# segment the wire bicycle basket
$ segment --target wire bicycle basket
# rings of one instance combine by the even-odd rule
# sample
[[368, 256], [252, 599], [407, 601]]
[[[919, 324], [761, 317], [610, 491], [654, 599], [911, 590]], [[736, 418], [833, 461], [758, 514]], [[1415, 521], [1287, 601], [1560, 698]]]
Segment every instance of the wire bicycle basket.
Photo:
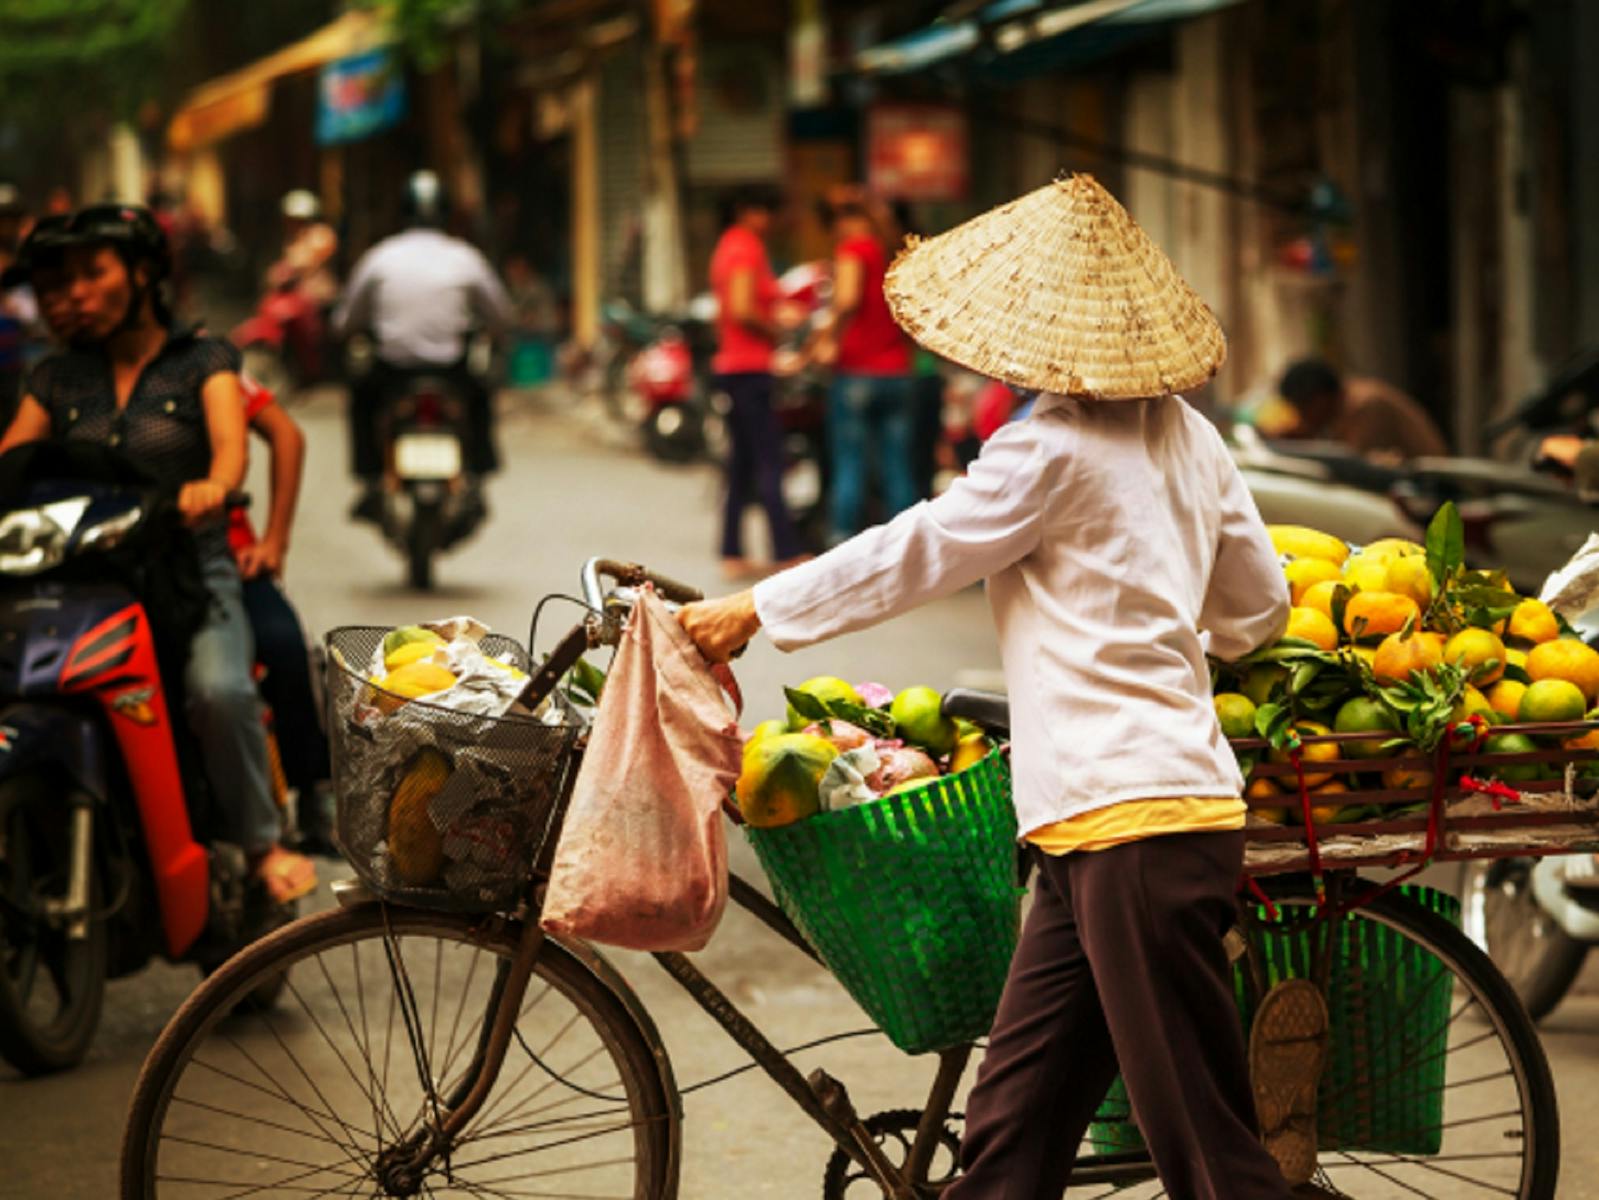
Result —
[[[457, 912], [493, 911], [514, 905], [525, 892], [538, 854], [551, 831], [584, 724], [556, 700], [539, 715], [508, 714], [494, 718], [388, 692], [362, 673], [389, 631], [382, 627], [353, 626], [335, 629], [326, 636], [328, 725], [337, 810], [336, 841], [359, 878], [375, 894], [398, 903]], [[482, 652], [522, 671], [529, 669], [526, 649], [511, 639], [489, 633], [481, 642]]]

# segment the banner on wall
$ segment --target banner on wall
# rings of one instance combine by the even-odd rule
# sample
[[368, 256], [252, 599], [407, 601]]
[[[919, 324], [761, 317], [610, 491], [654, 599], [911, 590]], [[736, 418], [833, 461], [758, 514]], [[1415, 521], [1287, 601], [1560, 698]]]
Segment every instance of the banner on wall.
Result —
[[393, 55], [385, 48], [378, 48], [331, 62], [322, 68], [319, 79], [315, 135], [318, 145], [330, 145], [358, 141], [397, 124], [405, 115], [406, 97], [404, 75]]

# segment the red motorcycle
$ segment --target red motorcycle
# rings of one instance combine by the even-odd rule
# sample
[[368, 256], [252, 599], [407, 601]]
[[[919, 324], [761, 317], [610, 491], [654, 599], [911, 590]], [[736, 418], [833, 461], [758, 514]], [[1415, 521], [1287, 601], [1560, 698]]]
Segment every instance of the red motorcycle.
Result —
[[[274, 905], [250, 877], [242, 851], [214, 837], [215, 807], [199, 802], [202, 787], [182, 767], [148, 613], [111, 563], [118, 556], [159, 553], [146, 535], [172, 506], [126, 486], [74, 480], [33, 483], [23, 505], [0, 514], [0, 1056], [28, 1075], [60, 1070], [81, 1062], [97, 1029], [106, 978], [132, 973], [154, 957], [193, 962], [208, 973], [249, 941], [294, 918], [294, 905]], [[282, 979], [251, 1000], [274, 1001]]]
[[230, 339], [241, 351], [244, 370], [284, 402], [301, 389], [324, 379], [329, 358], [326, 345], [326, 323], [318, 306], [295, 281], [271, 285], [259, 301], [256, 312], [231, 331]]

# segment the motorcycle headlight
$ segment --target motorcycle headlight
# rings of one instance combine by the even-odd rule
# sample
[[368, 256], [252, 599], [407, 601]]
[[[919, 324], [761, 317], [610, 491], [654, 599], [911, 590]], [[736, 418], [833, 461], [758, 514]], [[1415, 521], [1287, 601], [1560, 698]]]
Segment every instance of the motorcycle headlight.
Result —
[[0, 517], [0, 574], [17, 575], [33, 575], [57, 566], [65, 559], [71, 534], [91, 502], [90, 497], [75, 497], [34, 508], [14, 510]]

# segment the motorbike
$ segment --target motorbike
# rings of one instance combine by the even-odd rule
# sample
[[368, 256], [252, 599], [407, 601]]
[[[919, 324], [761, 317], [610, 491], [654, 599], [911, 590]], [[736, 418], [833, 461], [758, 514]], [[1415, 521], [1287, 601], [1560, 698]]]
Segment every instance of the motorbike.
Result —
[[270, 285], [260, 299], [255, 312], [231, 331], [230, 339], [241, 352], [243, 369], [284, 403], [302, 389], [323, 379], [328, 362], [325, 343], [325, 322], [317, 305], [294, 281], [287, 281]]
[[1462, 928], [1493, 960], [1514, 987], [1534, 1021], [1551, 1012], [1570, 990], [1586, 959], [1589, 948], [1599, 942], [1599, 856], [1584, 854], [1533, 859], [1515, 858], [1464, 863], [1459, 884]]
[[[166, 501], [150, 493], [102, 483], [55, 481], [32, 484], [23, 505], [0, 514], [0, 1057], [30, 1076], [68, 1068], [82, 1061], [96, 1032], [107, 979], [133, 973], [154, 958], [193, 963], [208, 973], [249, 942], [294, 918], [296, 905], [276, 905], [251, 878], [241, 849], [211, 835], [217, 820], [202, 783], [184, 769], [147, 611], [132, 591], [102, 564], [117, 547], [133, 547]], [[283, 985], [282, 977], [247, 999], [269, 1006]]]
[[[420, 368], [396, 374], [382, 401], [379, 432], [385, 459], [381, 526], [385, 539], [406, 558], [408, 586], [424, 592], [433, 588], [435, 556], [461, 543], [475, 532], [486, 514], [481, 498], [465, 469], [471, 433], [468, 400], [460, 380], [445, 370]], [[469, 338], [465, 369], [477, 379], [487, 380], [493, 356], [492, 342], [481, 334]], [[351, 346], [354, 373], [372, 370], [371, 345], [360, 338]]]
[[721, 435], [707, 425], [722, 418], [705, 401], [704, 375], [685, 329], [668, 323], [633, 357], [627, 368], [627, 381], [640, 409], [640, 426], [645, 447], [652, 456], [665, 462], [686, 463], [704, 459]]

